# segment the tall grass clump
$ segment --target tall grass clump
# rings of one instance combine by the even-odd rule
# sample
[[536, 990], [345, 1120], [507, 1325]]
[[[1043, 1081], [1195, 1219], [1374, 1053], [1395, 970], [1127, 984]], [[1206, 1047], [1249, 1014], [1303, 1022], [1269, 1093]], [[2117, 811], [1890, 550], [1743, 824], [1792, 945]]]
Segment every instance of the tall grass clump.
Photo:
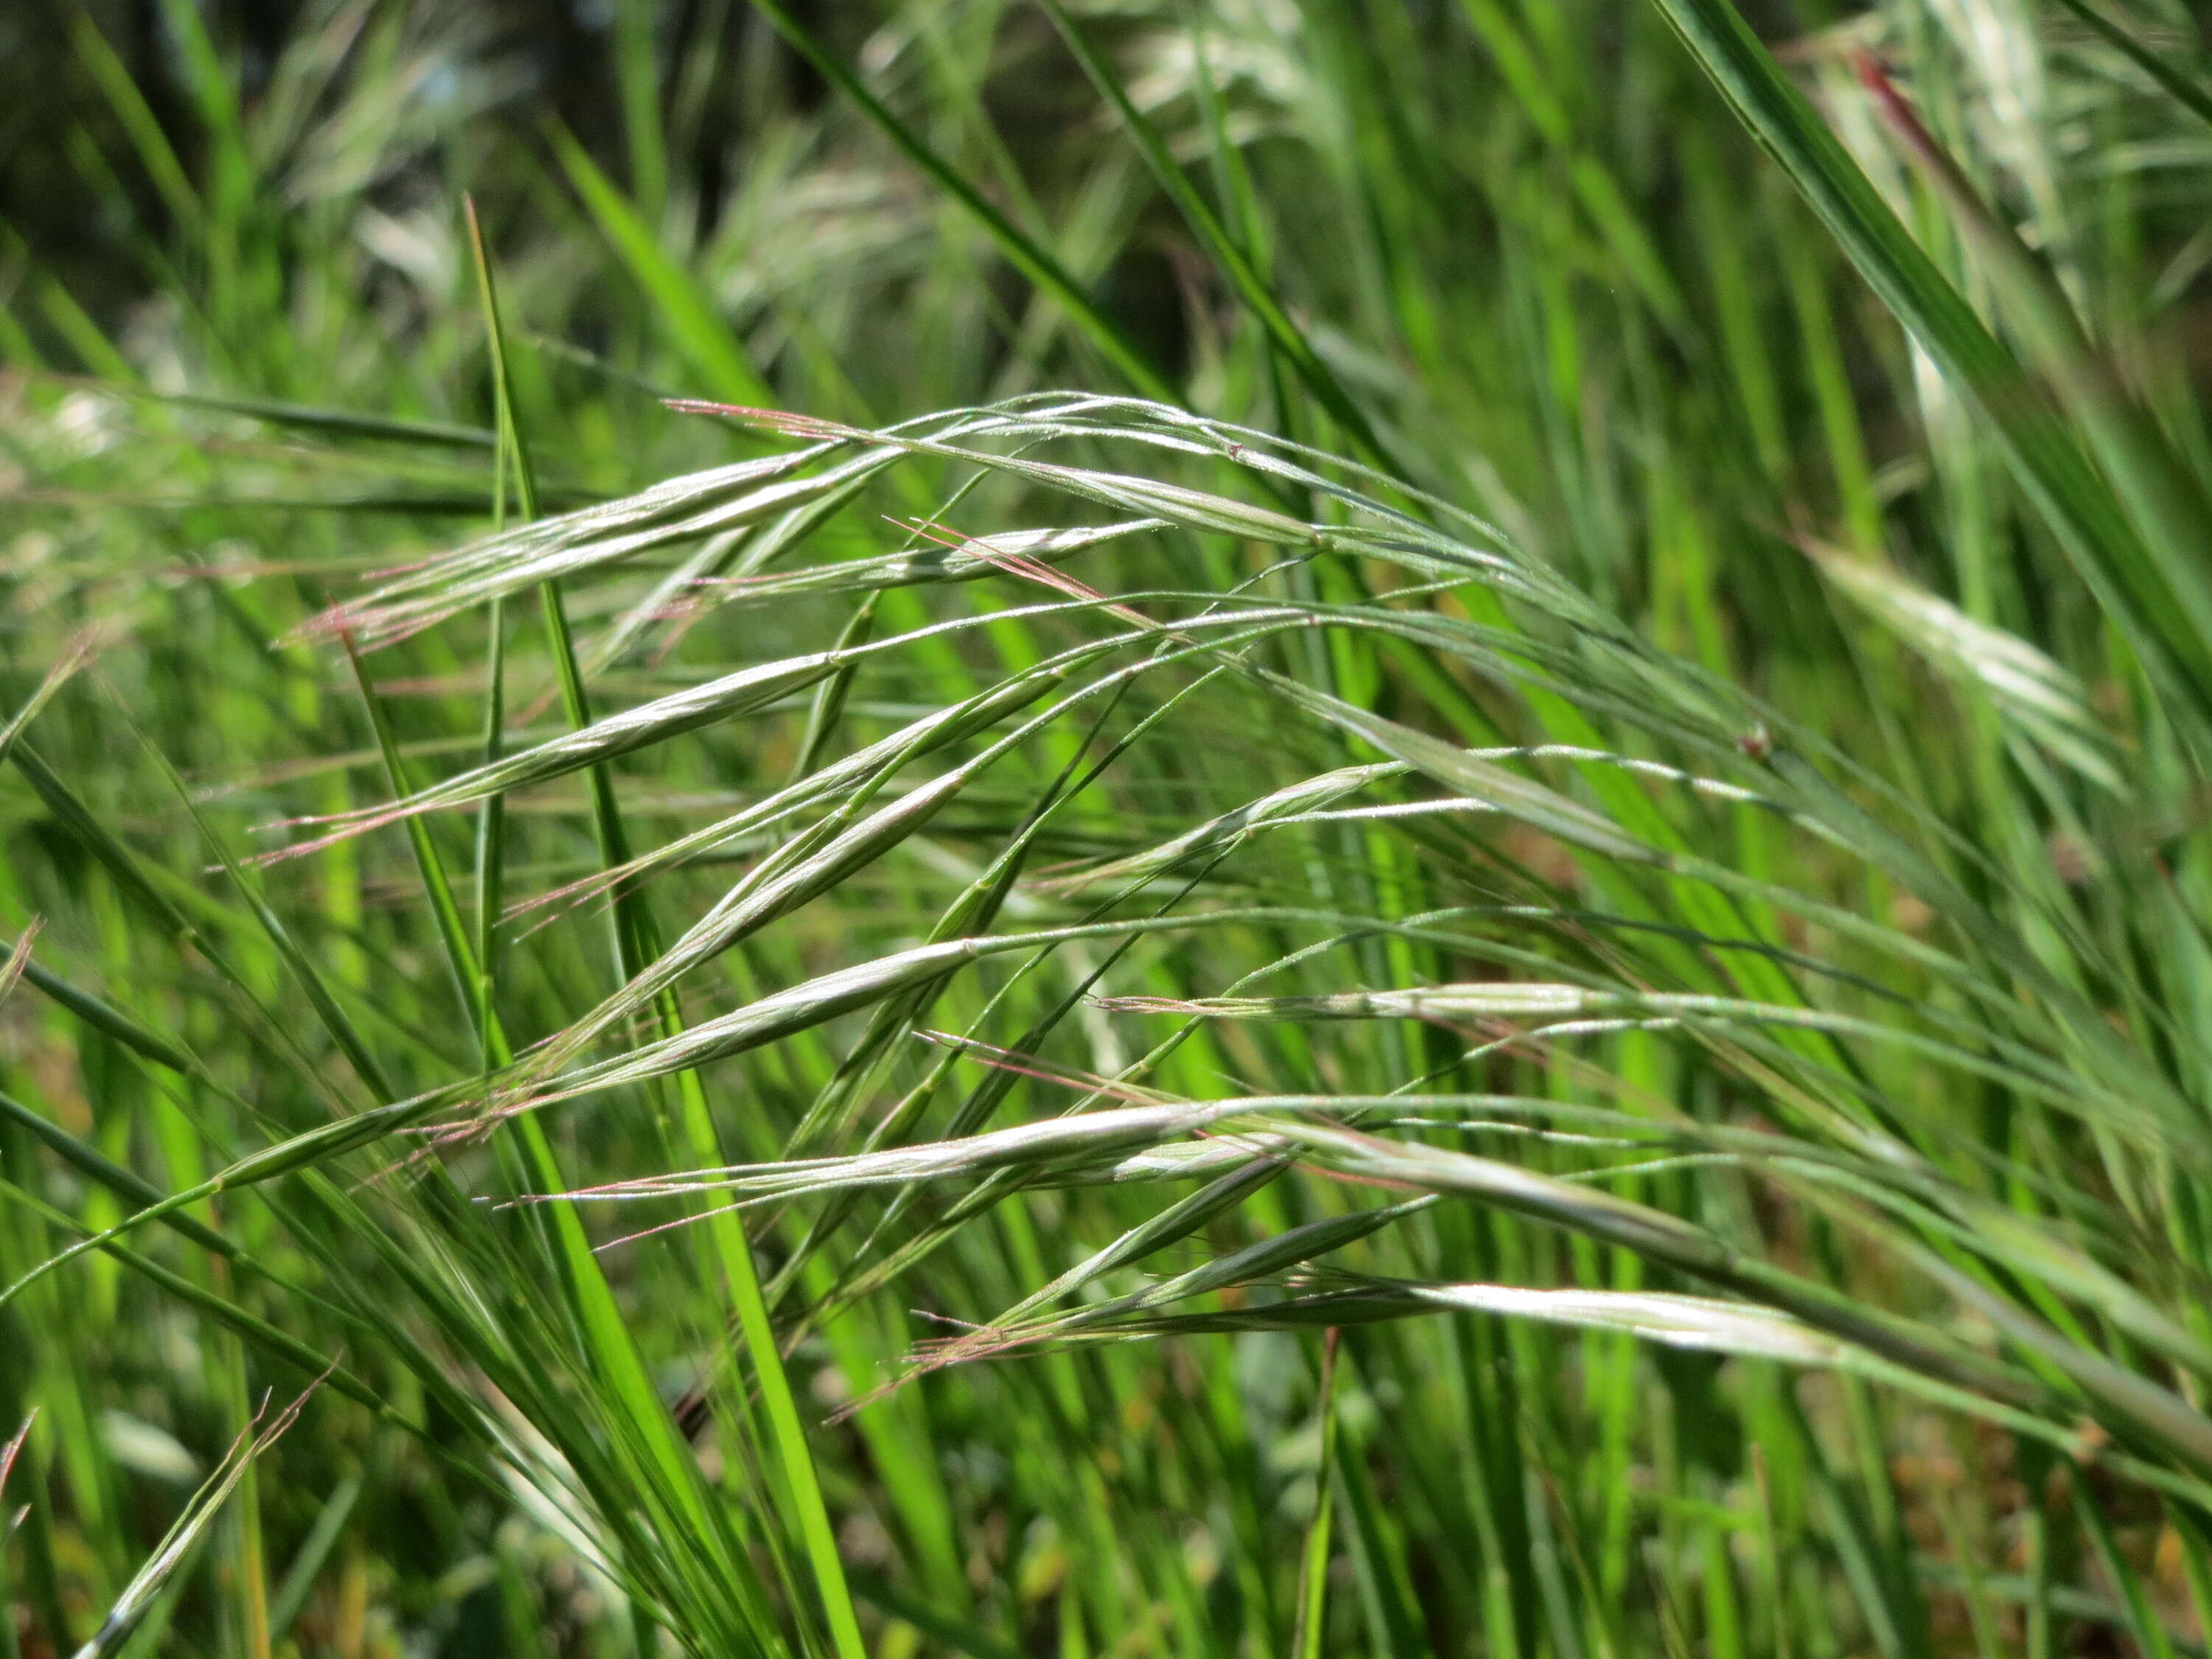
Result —
[[0, 1655], [1073, 1656], [2191, 1655], [2212, 1626], [2212, 453], [2189, 325], [2204, 285], [2212, 60], [2169, 0], [1881, 0], [1868, 11], [1548, 0], [615, 5], [554, 23], [375, 0], [259, 14], [166, 0], [150, 15], [61, 5], [12, 57], [25, 133], [0, 168]]

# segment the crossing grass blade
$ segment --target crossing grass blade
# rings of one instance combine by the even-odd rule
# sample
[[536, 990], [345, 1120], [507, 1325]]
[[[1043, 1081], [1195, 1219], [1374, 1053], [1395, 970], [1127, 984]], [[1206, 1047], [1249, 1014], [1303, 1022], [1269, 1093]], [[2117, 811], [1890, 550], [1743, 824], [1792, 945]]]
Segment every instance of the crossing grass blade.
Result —
[[76, 1651], [76, 1659], [94, 1659], [118, 1651], [167, 1581], [189, 1558], [228, 1500], [236, 1492], [252, 1465], [293, 1425], [307, 1396], [302, 1395], [264, 1424], [259, 1414], [226, 1457], [222, 1464], [196, 1492], [143, 1566], [137, 1572], [106, 1612], [95, 1634]]
[[2203, 708], [2207, 680], [2195, 575], [2173, 559], [2171, 549], [2144, 544], [2149, 527], [2130, 520], [2071, 432], [2041, 411], [2024, 370], [1915, 242], [1866, 176], [1795, 88], [1728, 0], [1656, 0], [1661, 10], [1757, 139], [1775, 158], [1881, 299], [2000, 437], [2021, 480], [2097, 595], [2189, 713]]

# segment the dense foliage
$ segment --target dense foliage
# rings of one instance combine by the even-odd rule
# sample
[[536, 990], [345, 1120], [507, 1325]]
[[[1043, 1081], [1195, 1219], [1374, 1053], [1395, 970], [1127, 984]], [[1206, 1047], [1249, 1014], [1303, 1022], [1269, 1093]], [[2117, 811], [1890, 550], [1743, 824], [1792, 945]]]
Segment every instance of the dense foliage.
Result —
[[1884, 0], [1863, 13], [1703, 0], [964, 0], [617, 2], [562, 15], [366, 0], [239, 9], [165, 0], [0, 21], [17, 100], [0, 178], [0, 1654], [491, 1655], [1913, 1656], [2201, 1651], [2212, 1613], [2212, 451], [2191, 325], [2211, 258], [2212, 56], [2179, 0]]

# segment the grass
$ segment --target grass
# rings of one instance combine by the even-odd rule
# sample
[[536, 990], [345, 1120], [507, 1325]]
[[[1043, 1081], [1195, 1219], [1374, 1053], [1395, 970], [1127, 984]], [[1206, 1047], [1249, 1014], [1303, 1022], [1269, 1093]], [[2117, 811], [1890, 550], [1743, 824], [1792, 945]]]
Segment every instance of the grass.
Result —
[[2203, 1652], [2212, 1596], [2212, 939], [2202, 808], [2212, 770], [2211, 448], [2194, 362], [2212, 64], [2187, 13], [2160, 0], [1881, 0], [1871, 10], [1567, 1], [611, 6], [543, 92], [555, 47], [448, 8], [335, 0], [269, 20], [166, 0], [151, 24], [87, 4], [8, 57], [25, 112], [0, 155], [0, 461], [8, 489], [0, 690], [0, 1415], [6, 1656], [1493, 1655], [1569, 1659]]

